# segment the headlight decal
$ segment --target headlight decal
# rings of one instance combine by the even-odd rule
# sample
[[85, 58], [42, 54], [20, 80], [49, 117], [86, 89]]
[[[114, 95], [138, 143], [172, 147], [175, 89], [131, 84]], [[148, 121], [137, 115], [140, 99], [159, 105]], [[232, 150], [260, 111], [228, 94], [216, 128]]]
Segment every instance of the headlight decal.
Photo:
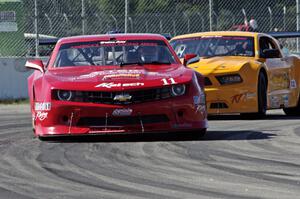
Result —
[[74, 95], [75, 94], [71, 91], [67, 90], [58, 90], [57, 93], [57, 98], [62, 101], [71, 101], [71, 100]]
[[216, 76], [217, 79], [221, 85], [232, 84], [239, 83], [243, 82], [243, 81], [242, 77], [238, 74], [229, 74], [231, 75], [226, 75]]
[[184, 95], [186, 90], [186, 86], [183, 84], [176, 84], [178, 85], [173, 85], [171, 88], [171, 92], [172, 96], [179, 96]]

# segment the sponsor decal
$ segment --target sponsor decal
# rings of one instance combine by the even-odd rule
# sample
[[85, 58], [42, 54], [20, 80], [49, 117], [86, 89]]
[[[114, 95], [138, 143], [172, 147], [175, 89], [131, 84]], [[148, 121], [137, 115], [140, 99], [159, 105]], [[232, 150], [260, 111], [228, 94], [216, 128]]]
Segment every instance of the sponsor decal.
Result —
[[102, 83], [98, 85], [94, 86], [97, 88], [108, 88], [123, 87], [131, 87], [144, 86], [144, 83], [140, 82], [132, 83], [115, 83], [111, 82], [109, 83]]
[[240, 93], [242, 94], [238, 94], [231, 97], [231, 102], [232, 104], [236, 103], [240, 103], [241, 101], [245, 101], [246, 99], [246, 97], [247, 93]]
[[197, 105], [196, 107], [196, 111], [194, 112], [198, 113], [199, 112], [203, 115], [204, 114], [206, 109], [206, 105]]
[[288, 73], [282, 73], [284, 74], [279, 73], [281, 74], [273, 74], [270, 79], [271, 85], [270, 83], [271, 90], [275, 90], [286, 89], [284, 88], [288, 89], [290, 86], [291, 80], [290, 82], [289, 75]]
[[113, 116], [130, 116], [132, 114], [133, 110], [128, 108], [126, 109], [115, 109], [112, 113]]
[[271, 108], [276, 108], [280, 107], [280, 99], [276, 96], [271, 96], [270, 99], [270, 104]]
[[256, 93], [250, 93], [246, 92], [244, 93], [238, 94], [231, 97], [231, 102], [232, 104], [237, 103], [239, 103], [247, 100], [248, 99], [254, 98], [256, 97]]
[[247, 93], [246, 96], [247, 99], [256, 97], [256, 93]]
[[127, 42], [125, 41], [123, 41], [113, 40], [111, 41], [100, 41], [100, 44], [123, 44]]
[[98, 71], [83, 75], [80, 76], [75, 79], [81, 80], [79, 79], [86, 79], [104, 75], [106, 76], [110, 75], [127, 74], [140, 74], [140, 75], [144, 73], [140, 70], [108, 70], [104, 71]]
[[51, 103], [49, 102], [36, 102], [35, 105], [35, 109], [34, 107], [35, 111], [50, 111], [51, 109]]
[[288, 107], [289, 105], [289, 96], [287, 95], [283, 95], [283, 99], [284, 107]]
[[114, 97], [114, 101], [118, 101], [123, 102], [130, 101], [132, 97], [132, 96], [127, 93], [125, 94], [119, 94]]
[[193, 96], [193, 101], [194, 105], [196, 105], [200, 104], [200, 97], [198, 96]]
[[121, 87], [122, 84], [120, 83], [102, 83], [100, 84], [95, 86], [97, 89], [99, 87], [106, 88]]
[[140, 76], [140, 74], [111, 74], [110, 75], [106, 75], [103, 77], [103, 81], [104, 80], [112, 78], [139, 78]]
[[41, 121], [45, 120], [48, 116], [48, 112], [44, 112], [40, 111], [38, 113], [37, 111], [36, 118], [39, 119]]
[[293, 89], [297, 87], [296, 80], [294, 80], [294, 79], [290, 81], [290, 88]]
[[70, 47], [76, 49], [83, 48], [97, 47], [108, 46], [141, 46], [156, 46], [160, 45], [158, 43], [142, 42], [135, 42], [125, 41], [112, 40], [108, 41], [104, 41], [96, 42], [88, 44], [84, 44], [73, 46]]

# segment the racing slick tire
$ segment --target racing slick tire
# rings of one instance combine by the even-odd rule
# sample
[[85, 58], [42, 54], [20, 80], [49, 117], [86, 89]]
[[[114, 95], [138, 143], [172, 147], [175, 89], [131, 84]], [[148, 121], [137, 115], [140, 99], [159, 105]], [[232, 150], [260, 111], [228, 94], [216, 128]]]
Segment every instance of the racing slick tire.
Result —
[[300, 116], [300, 103], [298, 98], [298, 103], [296, 107], [287, 108], [283, 108], [284, 113], [288, 116]]
[[204, 137], [206, 135], [207, 131], [207, 129], [205, 128], [203, 129], [199, 129], [195, 130], [192, 132], [191, 132], [193, 137], [196, 139], [200, 139]]
[[257, 97], [258, 107], [258, 112], [254, 113], [241, 113], [241, 116], [247, 119], [257, 119], [264, 118], [266, 114], [267, 108], [267, 83], [265, 75], [261, 72], [260, 73], [258, 79]]
[[40, 141], [49, 141], [48, 137], [41, 136], [37, 136]]

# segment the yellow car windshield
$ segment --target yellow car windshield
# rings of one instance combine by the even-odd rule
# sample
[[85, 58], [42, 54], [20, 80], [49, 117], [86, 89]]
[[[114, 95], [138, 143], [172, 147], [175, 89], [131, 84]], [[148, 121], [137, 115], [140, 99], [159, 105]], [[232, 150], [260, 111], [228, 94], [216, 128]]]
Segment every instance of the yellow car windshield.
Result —
[[196, 54], [201, 57], [229, 56], [241, 56], [254, 57], [254, 37], [236, 36], [204, 36], [200, 37], [196, 37], [177, 39], [170, 42], [175, 51], [177, 55], [181, 58], [183, 58], [185, 54]]

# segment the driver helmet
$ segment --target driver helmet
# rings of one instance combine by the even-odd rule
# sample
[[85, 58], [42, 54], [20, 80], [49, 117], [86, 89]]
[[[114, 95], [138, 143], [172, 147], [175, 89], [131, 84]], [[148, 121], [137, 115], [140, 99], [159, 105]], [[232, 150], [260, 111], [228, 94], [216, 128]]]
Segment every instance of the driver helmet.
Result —
[[149, 62], [158, 61], [158, 51], [156, 46], [143, 46], [141, 47], [140, 47], [139, 51], [140, 57], [142, 62]]

